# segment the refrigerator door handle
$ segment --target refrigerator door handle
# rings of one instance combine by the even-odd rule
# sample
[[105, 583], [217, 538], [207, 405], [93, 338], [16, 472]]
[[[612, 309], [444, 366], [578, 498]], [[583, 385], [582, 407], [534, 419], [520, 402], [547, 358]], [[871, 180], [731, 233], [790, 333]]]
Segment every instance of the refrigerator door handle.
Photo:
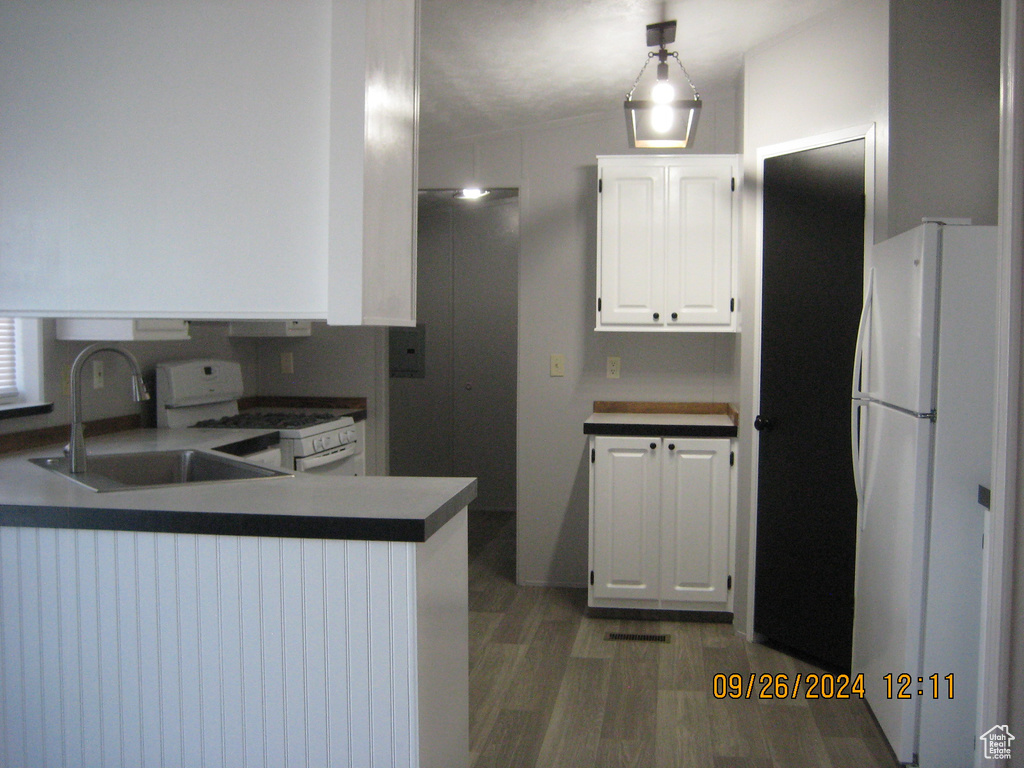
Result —
[[874, 284], [874, 267], [868, 271], [867, 282], [862, 310], [859, 320], [853, 365], [851, 397], [856, 400], [867, 399], [867, 395], [862, 391], [861, 387], [868, 330], [873, 302]]
[[851, 442], [854, 480], [860, 516], [860, 529], [864, 530], [866, 519], [864, 504], [864, 490], [860, 444], [860, 408], [870, 402], [870, 398], [862, 392], [861, 386], [864, 358], [864, 348], [867, 338], [867, 328], [873, 301], [874, 279], [874, 270], [872, 267], [868, 273], [864, 302], [859, 322], [855, 351], [851, 392]]
[[864, 486], [862, 474], [862, 466], [860, 446], [860, 426], [859, 421], [860, 409], [868, 404], [868, 400], [854, 399], [851, 402], [851, 433], [853, 474], [860, 521], [859, 529], [863, 531], [866, 523], [866, 514], [864, 502]]

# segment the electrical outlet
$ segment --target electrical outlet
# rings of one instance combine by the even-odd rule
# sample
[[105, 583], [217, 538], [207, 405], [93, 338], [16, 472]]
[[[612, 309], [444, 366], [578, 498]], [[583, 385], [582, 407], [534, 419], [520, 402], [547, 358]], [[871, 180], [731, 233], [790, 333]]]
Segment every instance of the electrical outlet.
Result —
[[565, 377], [565, 355], [560, 353], [551, 354], [550, 361], [550, 377]]
[[92, 362], [93, 382], [93, 389], [103, 389], [105, 382], [105, 372], [104, 361], [100, 360], [95, 360]]
[[292, 352], [281, 352], [281, 374], [294, 374], [294, 357]]
[[620, 378], [621, 366], [621, 361], [620, 357], [614, 356], [609, 356], [607, 359], [607, 365], [606, 376], [610, 379], [616, 379]]
[[61, 372], [61, 398], [67, 398], [70, 394], [70, 367], [64, 366]]

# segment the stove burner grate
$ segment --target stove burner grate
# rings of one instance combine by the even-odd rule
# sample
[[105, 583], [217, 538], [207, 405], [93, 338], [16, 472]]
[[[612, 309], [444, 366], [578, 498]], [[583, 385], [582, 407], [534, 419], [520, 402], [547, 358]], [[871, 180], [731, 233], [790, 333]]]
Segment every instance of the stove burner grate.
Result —
[[233, 416], [227, 416], [217, 419], [209, 419], [198, 422], [193, 426], [203, 428], [243, 428], [266, 429], [298, 429], [335, 421], [338, 417], [329, 413], [293, 413], [276, 412], [272, 413], [243, 413]]

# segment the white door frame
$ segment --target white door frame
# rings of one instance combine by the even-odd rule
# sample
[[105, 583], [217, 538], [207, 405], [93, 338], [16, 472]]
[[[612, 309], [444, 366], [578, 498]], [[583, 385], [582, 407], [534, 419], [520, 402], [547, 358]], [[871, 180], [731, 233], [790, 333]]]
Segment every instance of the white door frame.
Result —
[[[763, 188], [765, 159], [862, 139], [865, 143], [865, 219], [864, 240], [866, 252], [874, 241], [875, 173], [875, 128], [874, 123], [759, 148], [757, 154], [755, 189], [756, 193], [755, 236], [755, 278], [753, 324], [752, 330], [754, 341], [751, 400], [740, 412], [753, 415], [760, 412], [763, 254]], [[750, 524], [748, 542], [748, 571], [746, 617], [747, 639], [754, 642], [755, 571], [758, 495], [759, 455], [759, 440], [755, 434], [751, 446], [750, 502]]]
[[[996, 377], [995, 381], [991, 504], [987, 524], [983, 585], [977, 733], [982, 733], [995, 724], [1008, 724], [1011, 691], [1014, 608], [1013, 603], [1016, 522], [1022, 511], [1019, 502], [1021, 470], [1019, 466], [1021, 389], [1022, 300], [1024, 260], [1024, 132], [1019, 123], [1024, 114], [1020, 101], [1024, 98], [1024, 78], [1020, 77], [1018, 68], [1024, 59], [1024, 0], [1003, 0], [1001, 28], [1001, 91], [999, 164], [998, 245], [999, 288], [997, 298]], [[975, 766], [982, 766], [982, 750], [976, 750]]]

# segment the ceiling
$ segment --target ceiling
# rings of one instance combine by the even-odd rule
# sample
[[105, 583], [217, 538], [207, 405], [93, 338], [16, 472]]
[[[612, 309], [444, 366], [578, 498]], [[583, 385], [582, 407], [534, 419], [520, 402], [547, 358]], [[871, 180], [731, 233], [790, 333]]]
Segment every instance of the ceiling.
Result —
[[647, 56], [645, 25], [665, 19], [679, 21], [675, 49], [705, 101], [737, 86], [745, 52], [785, 30], [842, 4], [843, 0], [609, 0], [422, 0], [420, 134], [426, 144], [560, 119], [621, 109], [622, 102]]

